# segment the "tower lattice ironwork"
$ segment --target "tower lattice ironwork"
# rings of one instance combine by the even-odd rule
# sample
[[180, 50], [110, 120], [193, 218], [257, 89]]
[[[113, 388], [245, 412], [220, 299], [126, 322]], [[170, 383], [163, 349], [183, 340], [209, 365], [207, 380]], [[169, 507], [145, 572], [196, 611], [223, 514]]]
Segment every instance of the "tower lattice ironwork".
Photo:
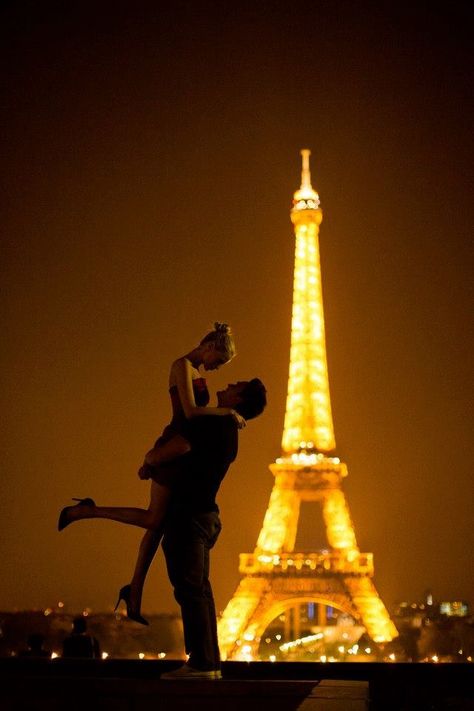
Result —
[[[309, 162], [310, 150], [304, 149], [302, 153], [302, 178], [300, 190], [295, 191], [291, 216], [296, 236], [289, 380], [281, 456], [269, 468], [276, 479], [254, 553], [240, 555], [241, 581], [219, 620], [219, 641], [223, 658], [239, 660], [258, 659], [261, 636], [272, 621], [304, 603], [317, 603], [319, 611], [328, 606], [352, 617], [375, 642], [386, 642], [397, 636], [397, 631], [373, 583], [373, 554], [360, 552], [342, 485], [347, 473], [347, 466], [334, 456], [335, 440], [331, 409], [326, 351], [318, 234], [322, 216], [318, 195], [311, 185]], [[294, 550], [302, 501], [320, 504], [327, 542], [323, 551]], [[319, 623], [324, 626], [324, 615], [318, 612]]]

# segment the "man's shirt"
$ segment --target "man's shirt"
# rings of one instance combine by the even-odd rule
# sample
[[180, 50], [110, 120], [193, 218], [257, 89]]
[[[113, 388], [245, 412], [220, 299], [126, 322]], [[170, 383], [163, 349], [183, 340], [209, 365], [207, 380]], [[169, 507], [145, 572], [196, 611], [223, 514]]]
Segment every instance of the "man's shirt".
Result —
[[183, 434], [191, 445], [191, 452], [180, 459], [182, 465], [173, 480], [170, 507], [170, 514], [179, 512], [194, 513], [217, 511], [216, 496], [221, 483], [231, 463], [235, 460], [238, 449], [238, 430], [237, 425], [231, 416], [221, 416], [208, 415], [193, 418], [187, 421]]

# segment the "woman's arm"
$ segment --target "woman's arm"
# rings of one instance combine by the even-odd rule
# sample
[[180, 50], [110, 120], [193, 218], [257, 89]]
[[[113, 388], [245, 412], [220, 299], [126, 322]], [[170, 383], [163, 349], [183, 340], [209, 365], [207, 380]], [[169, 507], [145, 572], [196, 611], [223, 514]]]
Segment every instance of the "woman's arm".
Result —
[[244, 427], [247, 421], [231, 408], [197, 406], [195, 400], [192, 382], [192, 368], [190, 362], [185, 358], [180, 358], [172, 364], [172, 371], [173, 379], [177, 386], [180, 400], [184, 413], [187, 419], [203, 415], [226, 416], [231, 415], [235, 420], [239, 428]]

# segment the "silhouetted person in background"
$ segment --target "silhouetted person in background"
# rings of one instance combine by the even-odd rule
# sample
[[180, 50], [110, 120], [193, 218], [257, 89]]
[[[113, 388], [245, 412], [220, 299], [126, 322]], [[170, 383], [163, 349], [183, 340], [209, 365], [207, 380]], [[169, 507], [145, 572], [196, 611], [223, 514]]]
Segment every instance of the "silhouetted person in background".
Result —
[[80, 616], [73, 619], [73, 628], [71, 634], [63, 640], [63, 658], [100, 658], [100, 648], [97, 639], [91, 635], [87, 633], [87, 622], [84, 616]]
[[28, 649], [20, 652], [19, 655], [21, 657], [32, 657], [51, 658], [51, 652], [43, 647], [44, 642], [45, 638], [42, 634], [38, 633], [33, 633], [28, 636], [27, 641]]

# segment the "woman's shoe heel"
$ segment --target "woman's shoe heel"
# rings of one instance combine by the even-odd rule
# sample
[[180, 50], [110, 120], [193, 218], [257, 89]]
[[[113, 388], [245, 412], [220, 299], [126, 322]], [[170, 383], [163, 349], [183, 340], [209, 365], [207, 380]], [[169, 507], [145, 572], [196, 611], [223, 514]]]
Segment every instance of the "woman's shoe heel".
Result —
[[60, 531], [74, 521], [72, 520], [68, 520], [68, 515], [70, 510], [78, 506], [95, 507], [96, 505], [93, 499], [87, 498], [82, 499], [73, 497], [72, 500], [79, 502], [73, 506], [69, 506], [62, 509], [58, 521], [58, 530]]
[[125, 603], [127, 611], [127, 617], [130, 619], [146, 626], [150, 624], [139, 612], [134, 612], [131, 608], [130, 598], [131, 592], [131, 585], [129, 584], [124, 586], [120, 589], [118, 599], [114, 611], [118, 611], [117, 610], [122, 599]]

